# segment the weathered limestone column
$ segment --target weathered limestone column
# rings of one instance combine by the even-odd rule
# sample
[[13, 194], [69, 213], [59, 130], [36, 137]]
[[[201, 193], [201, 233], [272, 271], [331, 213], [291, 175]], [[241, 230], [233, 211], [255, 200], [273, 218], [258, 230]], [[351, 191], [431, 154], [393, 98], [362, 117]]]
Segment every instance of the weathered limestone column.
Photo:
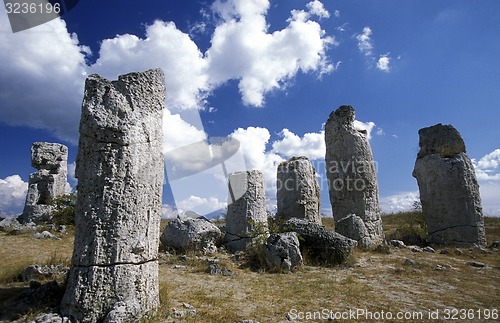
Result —
[[280, 163], [277, 170], [277, 216], [285, 220], [293, 218], [304, 219], [321, 224], [320, 203], [320, 190], [315, 170], [308, 157], [293, 157], [287, 161]]
[[378, 187], [375, 164], [366, 131], [354, 129], [355, 111], [352, 106], [341, 106], [335, 111], [331, 113], [325, 127], [326, 163], [330, 199], [336, 224], [336, 232], [358, 241], [360, 246], [369, 247], [382, 243], [384, 239], [380, 211]]
[[459, 132], [451, 125], [437, 125], [425, 128], [419, 130], [419, 144], [420, 148], [413, 173], [418, 183], [423, 212], [425, 216], [428, 233], [428, 243], [462, 245], [466, 246], [475, 244], [482, 245], [486, 244], [483, 216], [479, 188], [472, 163], [467, 154], [465, 144]]
[[28, 190], [24, 209], [22, 215], [17, 219], [22, 223], [26, 223], [31, 221], [35, 223], [50, 220], [53, 209], [48, 203], [54, 198], [65, 194], [67, 181], [67, 170], [68, 148], [64, 145], [55, 143], [39, 142], [34, 142], [31, 148], [31, 165], [38, 170], [30, 175]]
[[118, 77], [118, 81], [109, 81], [97, 75], [87, 77], [80, 126], [80, 136], [76, 168], [78, 184], [75, 243], [67, 289], [62, 302], [62, 314], [80, 322], [136, 322], [146, 313], [156, 309], [159, 304], [157, 255], [160, 235], [159, 226], [162, 201], [163, 169], [162, 141], [162, 114], [165, 96], [164, 75], [160, 69], [138, 73], [132, 73]]
[[264, 179], [262, 172], [255, 170], [246, 171], [231, 173], [228, 178], [228, 187], [229, 191], [228, 198], [228, 203], [226, 219], [226, 232], [224, 240], [229, 250], [233, 251], [245, 250], [247, 246], [257, 238], [264, 235], [267, 237], [267, 215], [265, 201]]

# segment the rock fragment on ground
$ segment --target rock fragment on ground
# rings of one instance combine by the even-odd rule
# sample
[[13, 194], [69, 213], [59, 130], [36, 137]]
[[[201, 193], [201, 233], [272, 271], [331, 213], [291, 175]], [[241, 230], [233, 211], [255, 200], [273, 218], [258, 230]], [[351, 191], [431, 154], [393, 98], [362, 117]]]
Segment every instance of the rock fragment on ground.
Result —
[[175, 219], [169, 222], [162, 233], [160, 240], [166, 246], [181, 252], [192, 251], [198, 251], [206, 253], [212, 253], [217, 250], [217, 246], [220, 246], [222, 242], [223, 234], [217, 226], [213, 224], [205, 218], [186, 218], [183, 220], [179, 219]]

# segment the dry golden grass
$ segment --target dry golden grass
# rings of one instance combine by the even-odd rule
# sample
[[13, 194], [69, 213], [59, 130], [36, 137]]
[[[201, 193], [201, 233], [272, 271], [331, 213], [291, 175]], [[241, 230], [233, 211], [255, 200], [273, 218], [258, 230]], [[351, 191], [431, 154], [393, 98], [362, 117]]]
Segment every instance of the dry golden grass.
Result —
[[28, 233], [17, 235], [11, 235], [5, 232], [0, 232], [0, 257], [1, 261], [0, 266], [0, 320], [20, 315], [29, 318], [45, 309], [39, 307], [28, 312], [23, 309], [18, 311], [16, 299], [29, 287], [28, 282], [19, 282], [18, 277], [22, 270], [31, 265], [36, 264], [47, 265], [58, 264], [69, 265], [71, 256], [73, 249], [74, 235], [74, 231], [70, 229], [68, 235], [61, 235], [62, 240], [42, 240], [33, 238], [33, 233]]
[[[287, 322], [286, 314], [300, 312], [320, 312], [324, 310], [341, 311], [364, 309], [396, 313], [400, 311], [413, 311], [427, 315], [428, 311], [438, 309], [442, 311], [446, 308], [491, 309], [500, 307], [500, 252], [496, 250], [479, 251], [462, 248], [462, 255], [455, 254], [455, 248], [449, 248], [450, 254], [428, 253], [414, 253], [407, 249], [390, 249], [389, 255], [368, 251], [355, 251], [357, 261], [353, 266], [345, 268], [325, 268], [306, 266], [291, 274], [274, 274], [263, 271], [253, 271], [228, 253], [217, 253], [218, 261], [232, 270], [234, 276], [211, 276], [206, 272], [207, 264], [204, 257], [195, 254], [167, 256], [161, 250], [160, 265], [160, 294], [161, 306], [157, 314], [143, 321], [148, 322], [165, 322], [174, 321], [172, 314], [174, 308], [184, 310], [183, 303], [188, 303], [196, 309], [197, 314], [174, 320], [178, 322], [238, 322], [245, 319], [252, 319], [261, 322]], [[0, 233], [1, 250], [0, 279], [0, 293], [7, 296], [0, 298], [0, 308], [6, 304], [6, 297], [12, 297], [22, 288], [26, 288], [26, 283], [11, 282], [19, 270], [33, 263], [68, 262], [72, 251], [72, 238], [70, 234], [59, 241], [37, 240], [28, 235], [12, 236]], [[485, 223], [489, 243], [494, 240], [500, 240], [500, 219], [486, 218]], [[407, 222], [403, 215], [384, 216], [384, 227], [387, 232]], [[487, 267], [476, 268], [469, 265], [470, 261], [483, 262]], [[403, 265], [407, 257], [417, 263], [413, 266]], [[325, 219], [326, 225], [333, 228], [333, 220]], [[385, 322], [400, 322], [394, 318]], [[438, 265], [446, 269], [437, 270]]]
[[1, 261], [0, 268], [0, 283], [6, 283], [13, 282], [20, 271], [30, 265], [37, 264], [62, 264], [69, 265], [71, 256], [73, 249], [74, 236], [71, 232], [66, 235], [60, 235], [61, 240], [43, 239], [35, 239], [32, 234], [11, 235], [5, 232], [0, 232], [0, 257]]

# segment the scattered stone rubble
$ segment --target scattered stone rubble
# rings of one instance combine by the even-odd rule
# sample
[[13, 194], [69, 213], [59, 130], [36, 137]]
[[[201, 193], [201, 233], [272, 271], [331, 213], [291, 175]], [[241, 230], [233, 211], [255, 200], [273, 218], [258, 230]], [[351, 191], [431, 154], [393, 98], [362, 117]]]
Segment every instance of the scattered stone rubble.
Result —
[[320, 201], [320, 190], [315, 170], [308, 157], [293, 157], [287, 161], [282, 162], [277, 169], [277, 216], [285, 220], [292, 218], [297, 218], [304, 219], [321, 224]]
[[141, 73], [132, 73], [118, 77], [118, 81], [109, 81], [97, 75], [87, 77], [80, 126], [80, 136], [76, 166], [76, 176], [78, 180], [78, 196], [76, 210], [76, 228], [74, 249], [67, 289], [61, 304], [62, 314], [74, 321], [95, 322], [99, 321], [112, 322], [139, 321], [142, 316], [158, 307], [159, 303], [158, 278], [158, 251], [163, 179], [163, 153], [162, 113], [165, 99], [165, 86], [163, 71], [156, 69]]
[[233, 252], [246, 249], [247, 245], [255, 241], [260, 237], [267, 236], [267, 215], [265, 201], [264, 181], [262, 172], [255, 170], [238, 172], [229, 175], [228, 180], [229, 193], [226, 220], [226, 231], [224, 241], [228, 250]]
[[479, 188], [474, 170], [473, 165], [466, 152], [465, 144], [460, 134], [453, 126], [438, 124], [433, 126], [425, 128], [419, 130], [419, 144], [420, 148], [413, 173], [418, 183], [423, 212], [425, 217], [428, 233], [427, 241], [430, 243], [450, 245], [486, 245], [484, 223]]
[[164, 245], [180, 252], [195, 251], [210, 250], [212, 254], [217, 251], [217, 247], [222, 244], [223, 235], [220, 229], [202, 216], [201, 218], [187, 218], [183, 220], [179, 219], [174, 219], [167, 224], [160, 239]]
[[20, 223], [25, 223], [32, 222], [39, 223], [45, 221], [50, 220], [53, 207], [49, 205], [52, 199], [65, 194], [67, 181], [67, 170], [68, 148], [62, 144], [42, 142], [34, 142], [31, 148], [31, 162], [33, 167], [38, 170], [30, 175], [25, 205], [22, 215], [18, 219]]
[[350, 238], [357, 240], [361, 246], [366, 247], [376, 246], [383, 242], [384, 236], [381, 220], [378, 188], [375, 165], [370, 145], [365, 130], [358, 130], [354, 128], [355, 110], [350, 106], [341, 106], [335, 111], [331, 113], [325, 127], [326, 157], [325, 155], [330, 197], [337, 232]]

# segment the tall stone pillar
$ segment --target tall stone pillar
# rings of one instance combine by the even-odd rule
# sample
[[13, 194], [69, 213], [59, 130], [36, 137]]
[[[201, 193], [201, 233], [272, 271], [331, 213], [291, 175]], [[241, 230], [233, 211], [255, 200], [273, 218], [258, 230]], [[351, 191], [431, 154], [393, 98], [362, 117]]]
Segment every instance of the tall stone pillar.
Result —
[[65, 194], [67, 181], [67, 170], [68, 148], [64, 145], [55, 143], [39, 142], [34, 142], [31, 148], [31, 165], [38, 170], [30, 175], [27, 195], [24, 209], [22, 214], [18, 219], [20, 223], [50, 221], [52, 216], [53, 207], [49, 205], [52, 199]]
[[482, 245], [486, 244], [483, 216], [479, 188], [472, 163], [466, 152], [465, 144], [460, 134], [453, 126], [439, 124], [425, 128], [419, 130], [419, 145], [421, 149], [418, 154], [413, 173], [418, 183], [422, 208], [426, 221], [428, 235], [427, 239], [430, 243], [467, 246], [475, 244]]
[[260, 236], [267, 235], [267, 216], [265, 200], [264, 180], [263, 175], [260, 171], [254, 170], [246, 171], [231, 173], [228, 178], [228, 186], [229, 190], [226, 220], [226, 231], [224, 241], [229, 250], [233, 251], [245, 250], [247, 246]]
[[341, 106], [335, 111], [331, 113], [325, 127], [326, 158], [326, 164], [330, 198], [337, 232], [352, 239], [357, 240], [360, 246], [369, 247], [380, 244], [384, 239], [380, 211], [378, 187], [375, 164], [366, 131], [354, 129], [355, 111], [352, 106]]
[[163, 172], [162, 137], [162, 113], [165, 97], [164, 75], [160, 69], [138, 73], [132, 73], [118, 77], [118, 81], [109, 81], [97, 75], [91, 75], [86, 80], [80, 127], [80, 135], [75, 175], [78, 179], [78, 197], [77, 201], [75, 243], [67, 289], [62, 302], [62, 314], [80, 322], [129, 322], [138, 321], [146, 313], [156, 309], [159, 305], [158, 266], [159, 226], [162, 201]]
[[277, 215], [286, 221], [292, 218], [304, 219], [321, 224], [320, 203], [320, 190], [315, 170], [308, 157], [293, 157], [287, 161], [280, 163], [277, 170]]

